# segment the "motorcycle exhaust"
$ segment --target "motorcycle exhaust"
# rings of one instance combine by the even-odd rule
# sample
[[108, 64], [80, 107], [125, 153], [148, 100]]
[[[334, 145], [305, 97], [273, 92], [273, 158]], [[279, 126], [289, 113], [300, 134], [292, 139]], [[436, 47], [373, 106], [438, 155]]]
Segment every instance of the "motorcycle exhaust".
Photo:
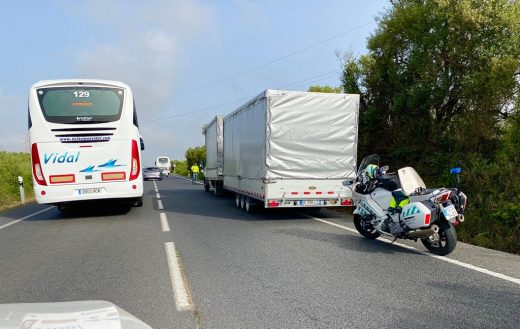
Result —
[[408, 238], [414, 238], [412, 239], [419, 238], [425, 238], [430, 236], [434, 234], [435, 232], [436, 234], [435, 229], [431, 228], [427, 228], [429, 229], [418, 230], [411, 232], [407, 233], [406, 236]]

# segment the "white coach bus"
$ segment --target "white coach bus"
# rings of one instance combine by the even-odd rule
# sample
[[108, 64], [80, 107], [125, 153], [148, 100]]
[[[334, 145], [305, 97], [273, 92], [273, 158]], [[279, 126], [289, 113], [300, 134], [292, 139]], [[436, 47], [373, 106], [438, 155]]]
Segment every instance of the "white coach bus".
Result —
[[120, 199], [131, 202], [135, 206], [142, 206], [143, 188], [143, 179], [141, 171], [141, 151], [144, 147], [139, 131], [136, 111], [131, 89], [126, 84], [114, 81], [96, 80], [50, 80], [38, 82], [31, 87], [29, 95], [29, 115], [28, 119], [34, 191], [37, 202], [41, 204], [55, 204], [61, 208], [66, 203], [86, 200], [107, 199]]
[[163, 175], [169, 176], [169, 175], [171, 171], [171, 162], [169, 158], [170, 157], [163, 156], [157, 157], [155, 164], [156, 167], [160, 168]]

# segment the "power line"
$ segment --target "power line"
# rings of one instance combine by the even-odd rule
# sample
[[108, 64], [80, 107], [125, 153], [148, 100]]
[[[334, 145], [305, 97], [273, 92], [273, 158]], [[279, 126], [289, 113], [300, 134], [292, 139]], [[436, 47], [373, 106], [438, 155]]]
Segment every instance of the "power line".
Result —
[[289, 25], [296, 20], [306, 16], [312, 12], [332, 2], [334, 2], [337, 0], [328, 0], [314, 7], [313, 7], [299, 15], [294, 16], [288, 19], [281, 24], [277, 25], [270, 29], [264, 31], [254, 37], [247, 40], [235, 47], [227, 51], [222, 52], [200, 63], [179, 71], [179, 73], [183, 73], [191, 71], [198, 68], [203, 67], [217, 59], [221, 58], [234, 52], [239, 49], [240, 49], [269, 34], [281, 28], [285, 27]]
[[[168, 116], [158, 118], [150, 120], [144, 121], [141, 123], [145, 124], [164, 120], [201, 113], [216, 109], [224, 106], [236, 103], [236, 102], [249, 100], [258, 95], [256, 94], [248, 96], [239, 98], [215, 105], [207, 106], [194, 111], [185, 112]], [[295, 85], [300, 85], [307, 82], [311, 81], [315, 82], [323, 80], [329, 78], [334, 74], [340, 73], [337, 69], [332, 71], [329, 71], [301, 80], [280, 87], [280, 89], [286, 88]], [[317, 78], [321, 78], [317, 80]]]
[[[333, 36], [310, 45], [288, 54], [277, 58], [259, 65], [253, 67], [247, 70], [242, 72], [208, 84], [202, 86], [198, 88], [187, 91], [164, 99], [165, 100], [160, 101], [161, 103], [169, 100], [175, 99], [201, 91], [225, 82], [227, 82], [239, 77], [284, 60], [309, 50], [317, 47], [321, 45], [339, 38], [347, 34], [355, 31], [362, 28], [374, 23], [376, 21], [370, 21], [370, 22], [363, 24], [351, 29], [342, 32]], [[152, 104], [147, 104], [148, 106]]]
[[163, 117], [155, 119], [145, 121], [142, 123], [148, 123], [160, 121], [168, 119], [180, 117], [189, 115], [196, 114], [219, 108], [223, 106], [232, 104], [242, 100], [246, 100], [250, 99], [256, 95], [250, 95], [252, 96], [243, 97], [229, 101], [219, 104], [201, 108], [195, 111], [185, 112], [173, 115]]
[[315, 76], [286, 85], [279, 87], [282, 89], [291, 87], [298, 86], [305, 83], [320, 81], [328, 78], [334, 75], [335, 74], [339, 74], [339, 70], [334, 70]]
[[[254, 37], [246, 40], [237, 46], [229, 50], [220, 53], [216, 55], [198, 63], [186, 68], [179, 70], [177, 74], [182, 74], [206, 66], [216, 60], [225, 56], [225, 55], [229, 55], [240, 49], [269, 34], [279, 29], [289, 25], [293, 22], [299, 19], [308, 15], [312, 12], [328, 4], [338, 0], [328, 0], [318, 5], [313, 7], [299, 15], [296, 15], [286, 20], [284, 23], [277, 25], [270, 29], [264, 31]], [[166, 76], [164, 72], [158, 72], [159, 76], [166, 81], [172, 81], [172, 78]], [[143, 60], [151, 64], [153, 64], [151, 61], [145, 58], [141, 58], [140, 60]]]

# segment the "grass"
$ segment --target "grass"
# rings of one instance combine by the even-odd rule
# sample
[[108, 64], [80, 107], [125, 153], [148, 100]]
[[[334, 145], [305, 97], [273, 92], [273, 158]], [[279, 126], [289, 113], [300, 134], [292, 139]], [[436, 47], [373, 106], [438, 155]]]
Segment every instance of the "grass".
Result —
[[20, 153], [0, 151], [0, 209], [6, 209], [20, 203], [20, 197], [18, 180], [18, 176], [22, 176], [24, 182], [26, 201], [32, 200], [33, 193], [32, 186], [32, 178], [30, 158], [30, 154], [26, 153]]

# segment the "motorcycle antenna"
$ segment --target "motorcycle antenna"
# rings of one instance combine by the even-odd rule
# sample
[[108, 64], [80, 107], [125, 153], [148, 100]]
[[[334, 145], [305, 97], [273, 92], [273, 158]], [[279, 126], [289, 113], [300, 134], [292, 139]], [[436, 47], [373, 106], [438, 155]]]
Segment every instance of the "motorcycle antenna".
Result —
[[459, 167], [453, 167], [455, 168], [451, 168], [450, 171], [451, 174], [455, 175], [456, 185], [457, 191], [461, 190], [460, 189], [460, 174], [462, 171], [463, 170]]

